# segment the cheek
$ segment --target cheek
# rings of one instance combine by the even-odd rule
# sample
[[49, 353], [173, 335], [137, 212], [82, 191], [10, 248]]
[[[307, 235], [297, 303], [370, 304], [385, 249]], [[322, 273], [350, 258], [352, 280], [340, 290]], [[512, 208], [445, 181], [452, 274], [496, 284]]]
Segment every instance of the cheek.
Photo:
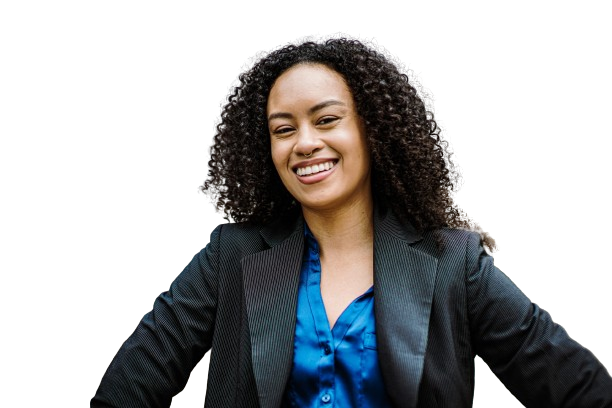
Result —
[[271, 157], [274, 165], [278, 173], [279, 172], [280, 174], [280, 170], [285, 167], [284, 162], [285, 164], [285, 156], [280, 146], [276, 143], [272, 142], [271, 145]]

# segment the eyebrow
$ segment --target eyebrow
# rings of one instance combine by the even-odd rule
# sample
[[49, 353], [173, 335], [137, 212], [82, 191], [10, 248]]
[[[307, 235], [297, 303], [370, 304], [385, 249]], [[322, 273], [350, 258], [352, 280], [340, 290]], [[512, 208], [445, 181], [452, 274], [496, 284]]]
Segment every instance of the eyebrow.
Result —
[[[346, 106], [346, 104], [340, 101], [336, 100], [328, 100], [315, 105], [308, 110], [308, 112], [310, 115], [316, 112], [329, 106], [338, 105], [342, 106]], [[276, 112], [268, 116], [268, 121], [275, 119], [290, 119], [294, 117], [291, 113], [283, 112]]]

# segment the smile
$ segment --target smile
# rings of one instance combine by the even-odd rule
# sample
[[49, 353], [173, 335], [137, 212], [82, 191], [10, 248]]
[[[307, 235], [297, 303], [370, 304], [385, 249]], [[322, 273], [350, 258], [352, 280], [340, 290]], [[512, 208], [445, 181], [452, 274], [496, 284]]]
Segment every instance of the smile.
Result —
[[[338, 162], [337, 160], [327, 162], [310, 166], [302, 167], [295, 170], [295, 176], [301, 184], [313, 184], [318, 183], [330, 177], [335, 173]], [[308, 169], [310, 169], [310, 173], [307, 175]]]
[[328, 171], [333, 168], [335, 164], [334, 161], [330, 161], [322, 163], [316, 164], [310, 166], [302, 167], [298, 168], [295, 170], [298, 176], [304, 176], [316, 174], [324, 171]]

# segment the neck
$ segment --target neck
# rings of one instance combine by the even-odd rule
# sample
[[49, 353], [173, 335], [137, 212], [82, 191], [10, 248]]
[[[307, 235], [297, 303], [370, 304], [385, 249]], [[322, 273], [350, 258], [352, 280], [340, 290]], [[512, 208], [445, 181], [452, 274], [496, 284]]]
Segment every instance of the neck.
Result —
[[373, 241], [373, 201], [370, 195], [365, 200], [349, 205], [341, 209], [332, 211], [317, 211], [303, 207], [302, 210], [304, 218], [309, 228], [315, 237], [322, 251], [328, 250], [341, 251], [346, 251], [364, 246], [371, 246]]

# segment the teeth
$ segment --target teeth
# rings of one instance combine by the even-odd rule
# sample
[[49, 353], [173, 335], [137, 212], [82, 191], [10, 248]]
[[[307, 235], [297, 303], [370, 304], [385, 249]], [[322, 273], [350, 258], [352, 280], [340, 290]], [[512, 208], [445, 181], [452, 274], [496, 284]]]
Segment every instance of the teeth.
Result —
[[314, 174], [324, 171], [330, 170], [334, 165], [332, 161], [323, 163], [317, 165], [317, 164], [311, 166], [307, 166], [302, 168], [298, 168], [296, 172], [298, 176], [302, 176]]

